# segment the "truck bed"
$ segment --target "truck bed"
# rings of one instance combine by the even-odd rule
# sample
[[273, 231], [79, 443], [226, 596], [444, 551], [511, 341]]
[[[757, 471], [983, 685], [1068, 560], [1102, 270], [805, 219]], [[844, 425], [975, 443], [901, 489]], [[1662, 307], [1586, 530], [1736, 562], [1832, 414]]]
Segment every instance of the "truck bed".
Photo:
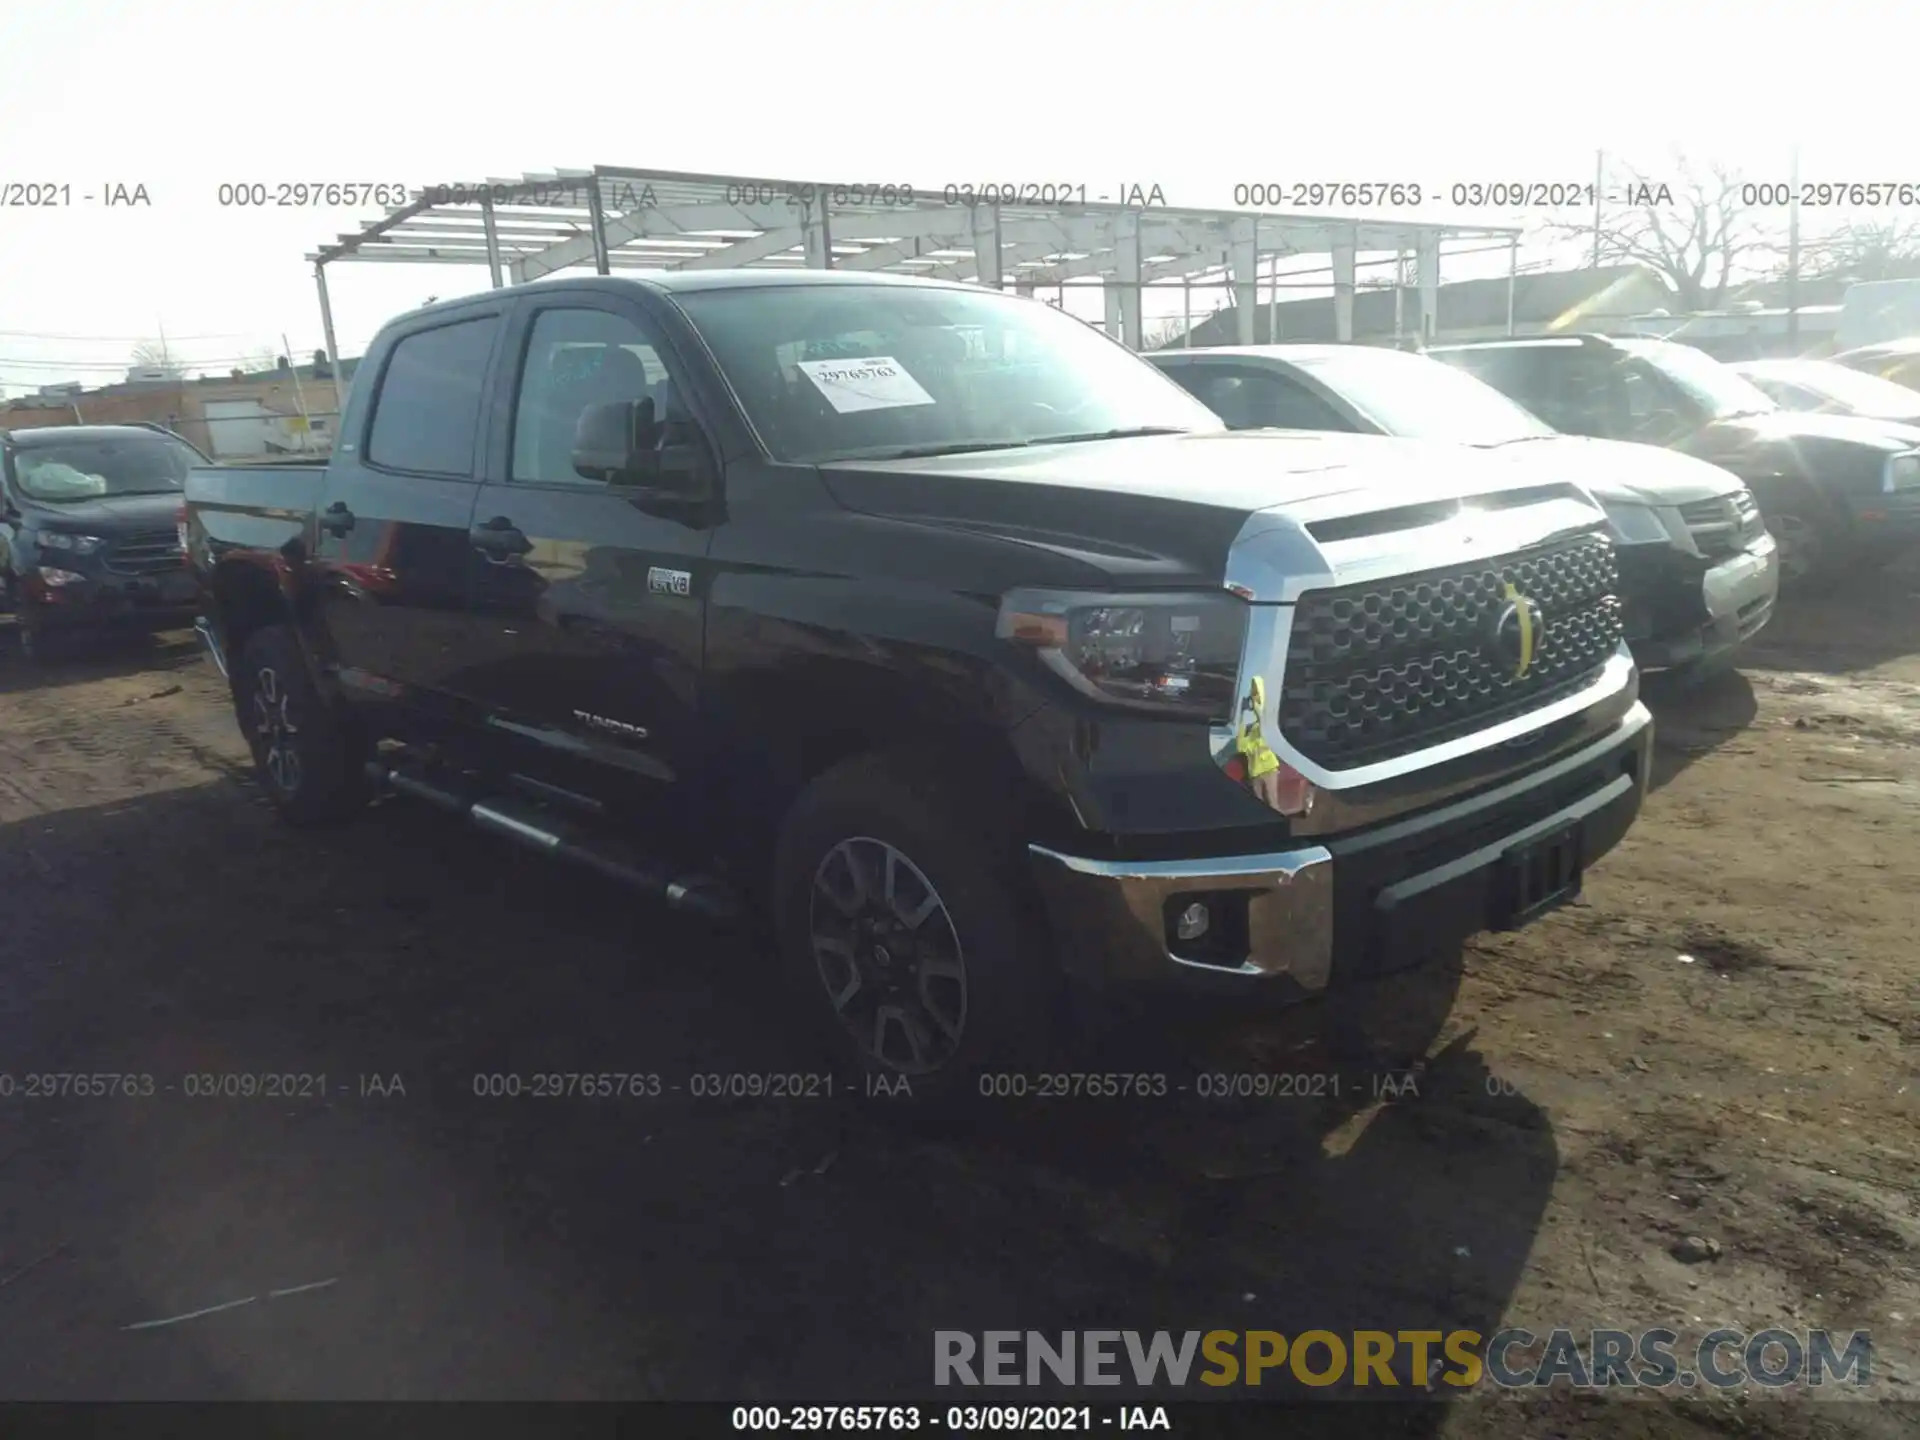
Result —
[[271, 550], [306, 534], [323, 492], [327, 467], [323, 464], [275, 464], [193, 466], [185, 483], [185, 500], [215, 550], [231, 547]]

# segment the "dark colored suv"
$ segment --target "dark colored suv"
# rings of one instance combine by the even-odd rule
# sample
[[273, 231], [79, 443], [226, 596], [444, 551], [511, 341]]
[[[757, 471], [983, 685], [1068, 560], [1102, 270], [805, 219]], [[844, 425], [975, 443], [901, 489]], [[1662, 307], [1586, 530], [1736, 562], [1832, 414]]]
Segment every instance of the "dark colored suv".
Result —
[[1433, 347], [1428, 354], [1464, 368], [1508, 395], [1561, 432], [1667, 446], [1712, 462], [1735, 474], [1750, 487], [1779, 546], [1783, 585], [1804, 586], [1842, 574], [1850, 567], [1893, 559], [1920, 541], [1920, 427], [1864, 417], [1809, 414], [1785, 410], [1730, 367], [1687, 345], [1661, 340], [1580, 335], [1527, 338]]
[[14, 615], [23, 653], [37, 658], [75, 631], [98, 629], [157, 631], [193, 623], [198, 595], [179, 542], [178, 518], [186, 473], [207, 458], [184, 439], [158, 426], [47, 426], [0, 432], [0, 599]]

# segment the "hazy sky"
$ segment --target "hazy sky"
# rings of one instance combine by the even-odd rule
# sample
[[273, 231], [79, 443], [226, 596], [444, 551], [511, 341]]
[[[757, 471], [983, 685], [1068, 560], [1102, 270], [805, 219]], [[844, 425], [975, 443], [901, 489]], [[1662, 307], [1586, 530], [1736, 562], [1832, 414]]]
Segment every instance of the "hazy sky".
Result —
[[[335, 0], [323, 4], [16, 0], [0, 9], [0, 182], [71, 183], [73, 209], [0, 209], [0, 389], [15, 395], [53, 379], [117, 379], [135, 342], [165, 330], [171, 350], [192, 367], [221, 370], [287, 338], [301, 355], [322, 343], [307, 252], [379, 211], [221, 209], [221, 181], [449, 182], [597, 164], [939, 186], [993, 180], [1160, 184], [1171, 204], [1228, 207], [1238, 181], [1586, 179], [1601, 147], [1657, 174], [1673, 147], [1784, 180], [1791, 144], [1801, 143], [1803, 178], [1920, 182], [1910, 60], [1920, 13], [1889, 4], [1541, 3], [1465, 0], [1439, 6], [1348, 0], [1309, 7], [1196, 0], [1165, 10], [1113, 3], [1042, 6], [987, 0], [938, 7], [841, 1], [705, 0], [696, 6]], [[390, 313], [486, 285], [484, 267], [330, 266], [340, 346], [355, 354]], [[116, 182], [147, 187], [150, 209], [102, 209], [77, 198]], [[1430, 209], [1419, 217], [1503, 224], [1527, 217]]]

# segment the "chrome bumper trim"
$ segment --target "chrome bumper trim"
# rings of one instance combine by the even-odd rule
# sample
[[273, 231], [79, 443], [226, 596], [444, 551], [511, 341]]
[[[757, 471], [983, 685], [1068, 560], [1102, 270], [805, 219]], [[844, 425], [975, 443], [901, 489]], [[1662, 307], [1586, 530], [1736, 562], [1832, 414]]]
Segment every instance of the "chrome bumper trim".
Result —
[[[1333, 856], [1321, 846], [1255, 855], [1172, 861], [1102, 861], [1068, 855], [1030, 844], [1036, 877], [1054, 920], [1055, 935], [1070, 939], [1079, 953], [1064, 957], [1068, 969], [1104, 981], [1151, 981], [1184, 971], [1268, 981], [1284, 976], [1309, 993], [1325, 990], [1333, 967]], [[1221, 891], [1248, 891], [1248, 957], [1237, 967], [1207, 964], [1171, 953], [1165, 941], [1167, 902], [1181, 893]]]

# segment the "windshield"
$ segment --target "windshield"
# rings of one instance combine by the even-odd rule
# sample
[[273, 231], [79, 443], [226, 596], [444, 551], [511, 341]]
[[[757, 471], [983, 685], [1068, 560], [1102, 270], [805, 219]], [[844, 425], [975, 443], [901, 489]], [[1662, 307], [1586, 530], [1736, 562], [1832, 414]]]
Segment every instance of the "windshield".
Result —
[[1902, 385], [1834, 363], [1809, 361], [1777, 367], [1757, 367], [1754, 373], [1761, 378], [1770, 378], [1814, 392], [1820, 397], [1859, 415], [1892, 418], [1920, 415], [1920, 395]]
[[1046, 305], [984, 289], [810, 284], [684, 292], [673, 297], [711, 348], [757, 432], [776, 460], [799, 463], [884, 457], [909, 451], [989, 449], [1131, 431], [1221, 431], [1219, 419], [1158, 370], [1078, 319]]
[[1741, 415], [1770, 412], [1778, 408], [1770, 397], [1727, 365], [1690, 346], [1666, 341], [1616, 340], [1621, 350], [1648, 362], [1716, 420]]
[[1369, 347], [1357, 347], [1337, 353], [1294, 359], [1294, 363], [1366, 415], [1389, 435], [1413, 438], [1435, 438], [1486, 446], [1559, 433], [1490, 385], [1449, 364], [1423, 356]]
[[121, 495], [160, 494], [180, 491], [190, 467], [201, 462], [199, 455], [183, 442], [158, 435], [37, 444], [19, 448], [13, 456], [15, 476], [22, 491], [33, 500], [55, 503]]

